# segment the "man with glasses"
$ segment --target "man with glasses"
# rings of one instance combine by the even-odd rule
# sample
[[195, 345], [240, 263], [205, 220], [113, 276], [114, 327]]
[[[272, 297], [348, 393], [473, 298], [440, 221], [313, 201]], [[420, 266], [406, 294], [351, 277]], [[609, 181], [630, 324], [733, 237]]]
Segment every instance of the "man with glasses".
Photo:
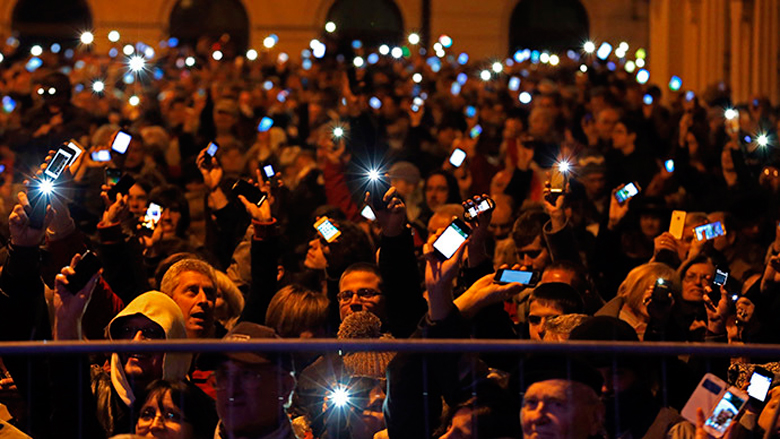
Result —
[[339, 291], [338, 295], [340, 319], [343, 321], [347, 316], [355, 312], [364, 311], [371, 312], [385, 322], [386, 318], [385, 297], [382, 291], [382, 279], [378, 269], [375, 265], [366, 263], [358, 263], [350, 266], [343, 273], [339, 282]]

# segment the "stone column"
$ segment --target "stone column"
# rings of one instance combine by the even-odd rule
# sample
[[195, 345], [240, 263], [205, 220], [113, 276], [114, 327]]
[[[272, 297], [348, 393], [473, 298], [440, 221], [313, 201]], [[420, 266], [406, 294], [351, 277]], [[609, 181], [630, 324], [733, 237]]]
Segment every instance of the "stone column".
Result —
[[778, 44], [780, 37], [780, 22], [778, 9], [780, 5], [780, 0], [754, 0], [753, 9], [753, 20], [752, 39], [753, 37], [751, 68], [751, 95], [767, 95], [774, 104], [778, 102]]
[[752, 0], [730, 0], [730, 7], [730, 84], [732, 91], [732, 99], [736, 102], [744, 102], [748, 100], [751, 92], [750, 63], [752, 48]]

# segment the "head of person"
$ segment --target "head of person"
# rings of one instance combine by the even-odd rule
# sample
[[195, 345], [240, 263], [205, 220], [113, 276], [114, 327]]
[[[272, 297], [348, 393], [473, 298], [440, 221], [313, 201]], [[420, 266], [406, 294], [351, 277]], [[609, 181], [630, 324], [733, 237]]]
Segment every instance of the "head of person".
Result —
[[379, 317], [382, 321], [386, 321], [386, 299], [383, 292], [382, 279], [379, 269], [375, 264], [363, 263], [357, 263], [348, 267], [343, 273], [339, 281], [339, 291], [338, 298], [340, 317], [342, 321], [350, 314], [361, 311], [368, 311]]
[[[254, 352], [220, 354], [202, 357], [201, 367], [205, 370], [215, 370], [216, 407], [225, 437], [263, 437], [289, 423], [285, 409], [295, 385], [295, 379], [292, 373], [293, 368], [291, 355], [284, 353], [277, 354]], [[240, 322], [222, 339], [228, 341], [238, 340], [243, 341], [271, 339], [278, 338], [273, 329], [250, 322]]]
[[591, 316], [584, 314], [566, 314], [547, 318], [544, 324], [543, 331], [544, 335], [542, 339], [544, 341], [566, 341], [570, 339], [570, 335], [573, 329], [577, 327], [584, 322], [591, 318]]
[[493, 198], [495, 203], [495, 208], [493, 211], [488, 229], [495, 240], [500, 240], [508, 238], [515, 220], [515, 215], [514, 202], [510, 196], [503, 194], [499, 194]]
[[523, 396], [520, 414], [521, 425], [524, 439], [585, 439], [597, 437], [603, 430], [605, 409], [598, 395], [602, 386], [602, 379], [599, 373], [584, 363], [575, 359], [543, 357], [526, 361], [525, 382], [528, 386]]
[[199, 394], [183, 382], [158, 380], [151, 383], [146, 390], [146, 398], [136, 400], [135, 411], [138, 415], [135, 432], [139, 436], [160, 439], [208, 439], [213, 437], [213, 433], [217, 423], [217, 417], [211, 402], [206, 395]]
[[623, 117], [615, 124], [612, 133], [612, 145], [615, 149], [629, 153], [635, 145], [637, 139], [638, 123], [631, 118]]
[[638, 204], [639, 222], [639, 227], [642, 234], [646, 239], [653, 239], [662, 233], [665, 221], [668, 221], [669, 212], [663, 199], [650, 197], [647, 197], [637, 201], [641, 202]]
[[463, 213], [463, 207], [459, 204], [443, 204], [434, 209], [433, 210], [433, 214], [429, 220], [427, 226], [429, 236], [434, 235], [438, 230], [446, 228], [452, 221], [454, 217], [460, 217]]
[[388, 173], [389, 175], [391, 185], [397, 189], [399, 195], [406, 200], [408, 200], [418, 186], [421, 178], [419, 169], [413, 164], [409, 162], [396, 162], [390, 169]]
[[[159, 292], [151, 291], [140, 295], [128, 304], [108, 325], [106, 331], [108, 340], [130, 340], [139, 341], [152, 340], [183, 339], [187, 337], [183, 315], [177, 304], [169, 297]], [[117, 376], [116, 380], [111, 379], [115, 386], [119, 384], [132, 401], [133, 395], [141, 396], [146, 386], [156, 379], [179, 380], [184, 378], [190, 366], [192, 354], [162, 353], [114, 353], [111, 357], [112, 376]]]
[[528, 131], [531, 136], [541, 139], [549, 136], [553, 128], [555, 116], [553, 112], [547, 109], [537, 107], [532, 110], [528, 119]]
[[238, 121], [238, 106], [236, 101], [231, 99], [220, 99], [214, 104], [213, 116], [214, 124], [218, 132], [229, 132]]
[[492, 438], [499, 438], [518, 437], [520, 432], [517, 414], [517, 403], [513, 401], [508, 392], [491, 377], [480, 378], [475, 385], [475, 396], [469, 395], [465, 396], [456, 404], [447, 408], [442, 416], [441, 428], [433, 436], [441, 439], [457, 439], [477, 437]]
[[127, 133], [131, 135], [131, 140], [126, 153], [125, 152], [123, 165], [125, 169], [137, 169], [143, 166], [149, 149], [139, 132], [131, 130]]
[[212, 336], [214, 330], [217, 281], [212, 267], [206, 262], [195, 259], [184, 259], [171, 266], [162, 278], [160, 287], [161, 291], [171, 297], [179, 307], [185, 319], [187, 336], [191, 338], [207, 338]]
[[342, 233], [334, 241], [328, 242], [318, 234], [309, 243], [309, 247], [304, 264], [307, 268], [317, 270], [325, 270], [329, 278], [338, 278], [348, 266], [360, 262], [373, 262], [375, 257], [371, 243], [366, 232], [354, 223], [344, 220], [342, 221], [331, 219], [331, 223]]
[[162, 227], [163, 231], [163, 239], [168, 239], [176, 237], [186, 238], [190, 223], [190, 215], [189, 204], [183, 192], [178, 186], [172, 185], [165, 185], [154, 189], [149, 195], [149, 202], [160, 205], [163, 209], [157, 227]]
[[577, 164], [579, 169], [577, 179], [584, 187], [586, 196], [590, 200], [596, 200], [602, 197], [607, 193], [606, 174], [606, 161], [603, 155], [594, 150], [583, 153], [578, 159]]
[[147, 212], [149, 195], [152, 190], [152, 184], [148, 181], [144, 179], [136, 179], [135, 184], [128, 190], [128, 206], [133, 215], [141, 219]]
[[527, 267], [531, 267], [535, 270], [542, 270], [550, 263], [551, 259], [550, 255], [543, 237], [543, 228], [549, 217], [545, 212], [535, 209], [525, 211], [515, 222], [512, 231], [512, 238], [515, 244], [517, 256], [519, 263]]
[[713, 246], [718, 252], [723, 252], [733, 247], [735, 241], [739, 233], [728, 233], [728, 231], [735, 230], [736, 226], [733, 216], [730, 213], [722, 211], [709, 213], [707, 218], [710, 223], [721, 222], [723, 227], [727, 232], [725, 235], [719, 236], [713, 239]]
[[542, 340], [544, 336], [544, 326], [547, 319], [556, 316], [575, 313], [582, 313], [583, 305], [582, 299], [577, 291], [569, 285], [563, 283], [553, 282], [538, 285], [533, 291], [529, 300], [529, 311], [527, 320], [529, 328], [529, 335], [532, 340]]
[[60, 72], [54, 72], [47, 75], [42, 79], [41, 84], [42, 93], [39, 91], [43, 98], [45, 104], [51, 111], [60, 111], [71, 102], [72, 90], [70, 80], [67, 75]]
[[284, 287], [275, 294], [269, 304], [266, 314], [265, 324], [273, 329], [281, 338], [311, 338], [324, 337], [327, 332], [329, 301], [324, 294], [315, 292], [298, 285], [293, 284]]
[[686, 215], [682, 240], [679, 243], [679, 254], [680, 260], [685, 260], [695, 237], [695, 233], [694, 229], [699, 226], [709, 222], [705, 213], [701, 212], [691, 212]]
[[455, 177], [443, 170], [435, 170], [426, 178], [424, 187], [425, 203], [430, 210], [434, 210], [439, 206], [445, 204], [458, 204], [461, 202], [459, 194], [459, 187]]
[[595, 125], [600, 141], [611, 142], [613, 137], [613, 131], [620, 117], [620, 115], [617, 110], [611, 107], [605, 107], [597, 113]]
[[214, 270], [216, 277], [216, 296], [214, 310], [215, 320], [228, 330], [232, 328], [237, 322], [244, 308], [245, 303], [244, 296], [236, 285], [231, 280], [228, 275], [218, 270]]
[[659, 279], [663, 279], [664, 283], [669, 286], [674, 291], [680, 291], [680, 285], [679, 278], [675, 270], [666, 264], [660, 263], [647, 263], [638, 266], [631, 270], [618, 288], [617, 295], [623, 298], [625, 305], [631, 310], [633, 314], [644, 319], [649, 320], [647, 309], [645, 302], [645, 295], [648, 289], [656, 284]]
[[711, 257], [705, 254], [697, 257], [680, 267], [680, 276], [682, 280], [682, 286], [681, 295], [683, 300], [690, 302], [702, 302], [706, 291], [705, 287], [711, 286], [713, 276], [715, 275], [716, 263]]

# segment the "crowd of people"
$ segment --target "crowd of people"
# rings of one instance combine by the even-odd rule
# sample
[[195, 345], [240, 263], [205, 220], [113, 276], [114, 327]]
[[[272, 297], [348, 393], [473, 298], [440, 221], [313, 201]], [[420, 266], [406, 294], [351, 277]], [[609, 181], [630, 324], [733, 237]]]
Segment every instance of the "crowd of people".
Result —
[[[491, 65], [450, 55], [428, 57], [418, 49], [404, 58], [331, 44], [322, 58], [304, 50], [301, 60], [270, 50], [253, 59], [232, 55], [227, 41], [203, 39], [194, 47], [158, 47], [140, 70], [119, 58], [87, 51], [40, 54], [38, 68], [21, 48], [6, 46], [0, 70], [3, 112], [0, 116], [0, 213], [4, 245], [0, 278], [0, 340], [121, 340], [326, 338], [357, 339], [458, 338], [487, 339], [716, 342], [726, 344], [777, 343], [780, 337], [780, 160], [778, 153], [779, 113], [764, 96], [734, 103], [724, 83], [702, 90], [668, 91], [638, 83], [619, 60], [576, 55], [552, 65], [529, 59]], [[769, 359], [669, 357], [430, 354], [381, 352], [189, 354], [124, 353], [84, 356], [3, 356], [0, 365], [0, 433], [13, 437], [300, 438], [705, 438], [710, 407], [701, 407], [697, 419], [684, 419], [679, 413], [707, 371], [739, 388], [756, 368], [780, 373], [780, 364]], [[731, 437], [775, 436], [780, 391], [773, 387], [763, 403], [753, 399], [727, 433]], [[57, 154], [71, 142], [84, 149], [59, 170]], [[497, 282], [496, 270], [526, 272], [524, 282]], [[468, 238], [446, 250], [452, 223]], [[464, 208], [491, 207], [464, 220]], [[126, 149], [113, 143], [126, 133], [131, 138]]]

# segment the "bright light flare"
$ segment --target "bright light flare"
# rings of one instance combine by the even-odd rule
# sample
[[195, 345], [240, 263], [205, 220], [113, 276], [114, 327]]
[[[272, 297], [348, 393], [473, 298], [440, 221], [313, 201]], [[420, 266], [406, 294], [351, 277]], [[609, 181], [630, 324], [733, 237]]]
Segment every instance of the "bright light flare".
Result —
[[396, 59], [400, 59], [403, 55], [403, 50], [399, 47], [394, 47], [391, 51], [391, 56]]
[[560, 172], [565, 173], [569, 172], [571, 169], [571, 164], [567, 161], [562, 161], [558, 163], [558, 168]]
[[332, 131], [334, 137], [339, 138], [343, 136], [344, 134], [344, 129], [341, 127], [338, 126], [333, 129], [333, 133]]
[[368, 171], [368, 176], [369, 180], [374, 181], [376, 181], [380, 179], [381, 177], [381, 175], [379, 171], [375, 169], [372, 169]]
[[583, 45], [583, 51], [586, 53], [591, 54], [596, 50], [595, 43], [591, 41], [586, 41]]
[[128, 56], [132, 55], [135, 51], [135, 47], [133, 45], [129, 44], [128, 44], [123, 47], [123, 53]]
[[94, 41], [94, 35], [93, 33], [89, 31], [84, 31], [80, 36], [80, 42], [85, 45], [89, 45], [93, 43]]
[[337, 27], [335, 23], [331, 21], [332, 22], [327, 22], [325, 25], [325, 31], [329, 33], [332, 33], [336, 31]]
[[273, 37], [269, 36], [263, 40], [263, 45], [264, 47], [269, 49], [274, 47], [276, 43], [276, 41]]
[[128, 65], [131, 71], [136, 72], [136, 73], [142, 71], [145, 67], [146, 61], [143, 56], [136, 55], [132, 56], [128, 62]]
[[756, 140], [757, 144], [761, 147], [765, 147], [769, 145], [769, 138], [767, 134], [766, 133], [762, 133], [757, 136]]
[[365, 64], [364, 58], [358, 56], [353, 59], [353, 65], [357, 68], [362, 68]]
[[420, 43], [420, 36], [416, 33], [410, 33], [408, 36], [408, 42], [413, 45], [416, 45]]
[[422, 74], [418, 73], [414, 73], [412, 77], [413, 82], [418, 83], [422, 82], [423, 78]]
[[115, 30], [113, 30], [108, 33], [108, 40], [111, 42], [115, 43], [119, 41], [121, 37], [120, 33]]
[[134, 107], [140, 104], [140, 99], [138, 96], [134, 95], [130, 97], [128, 101], [129, 104]]
[[258, 52], [257, 51], [253, 49], [249, 49], [246, 54], [246, 58], [251, 61], [255, 61], [256, 60], [258, 56]]
[[33, 56], [39, 56], [43, 53], [43, 49], [42, 46], [38, 45], [33, 45], [30, 50], [30, 54]]
[[495, 62], [492, 64], [492, 68], [493, 72], [497, 73], [501, 73], [503, 70], [503, 64], [500, 62]]
[[347, 389], [343, 387], [339, 387], [331, 393], [330, 398], [332, 400], [336, 407], [342, 407], [346, 406], [349, 402], [350, 398]]
[[490, 71], [486, 70], [482, 70], [480, 73], [480, 78], [484, 81], [488, 81], [490, 80], [492, 75], [491, 75]]
[[738, 118], [739, 117], [739, 113], [736, 109], [730, 108], [729, 108], [724, 111], [724, 115], [727, 120], [733, 120]]
[[532, 100], [532, 96], [529, 92], [525, 91], [520, 93], [518, 98], [521, 103], [526, 105], [530, 103]]
[[188, 67], [192, 67], [195, 65], [196, 61], [194, 57], [190, 56], [185, 59], [185, 65]]
[[102, 93], [105, 89], [105, 85], [103, 81], [101, 80], [97, 80], [92, 83], [92, 88], [93, 92], [98, 93]]
[[41, 193], [48, 196], [49, 195], [54, 191], [54, 184], [52, 180], [42, 180], [38, 186]]
[[212, 58], [217, 61], [219, 61], [223, 59], [223, 52], [219, 50], [215, 50], [212, 54]]

